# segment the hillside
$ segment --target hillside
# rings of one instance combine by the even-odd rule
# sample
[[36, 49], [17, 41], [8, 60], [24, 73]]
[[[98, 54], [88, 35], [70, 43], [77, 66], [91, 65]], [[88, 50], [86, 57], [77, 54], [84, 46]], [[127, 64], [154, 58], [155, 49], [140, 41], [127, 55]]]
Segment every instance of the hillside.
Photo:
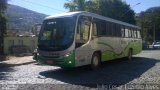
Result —
[[9, 29], [13, 31], [30, 31], [34, 25], [38, 23], [42, 23], [42, 21], [47, 15], [35, 12], [21, 7], [13, 5], [8, 5], [7, 12], [7, 16], [9, 24]]

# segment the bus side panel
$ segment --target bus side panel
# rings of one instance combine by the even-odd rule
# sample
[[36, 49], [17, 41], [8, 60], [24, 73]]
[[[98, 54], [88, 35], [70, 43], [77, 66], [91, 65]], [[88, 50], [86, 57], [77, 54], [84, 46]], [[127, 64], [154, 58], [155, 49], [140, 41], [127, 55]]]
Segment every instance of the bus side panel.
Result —
[[131, 47], [133, 49], [133, 53], [134, 55], [140, 53], [142, 49], [141, 39], [134, 40], [133, 38], [125, 38], [109, 37], [101, 37], [97, 39], [97, 45], [92, 47], [96, 50], [101, 50], [102, 54], [102, 61], [114, 60], [114, 59], [126, 57], [128, 56], [128, 52]]
[[102, 54], [102, 61], [106, 61], [115, 59], [119, 58], [124, 57], [124, 53], [122, 52], [124, 52], [124, 48], [122, 48], [121, 43], [121, 38], [117, 37], [101, 37], [96, 41], [98, 41], [97, 44], [98, 48], [95, 49], [101, 50]]
[[76, 48], [75, 53], [75, 66], [81, 66], [91, 64], [91, 61], [92, 55], [94, 51], [91, 46], [93, 44], [90, 42], [85, 45], [78, 48]]
[[133, 51], [133, 55], [135, 55], [141, 52], [142, 48], [142, 46], [141, 41], [142, 43], [141, 39], [137, 39], [133, 40], [133, 38], [125, 38], [122, 40], [123, 44], [121, 44], [124, 50], [123, 49], [124, 55], [124, 57], [127, 57], [128, 55], [129, 49], [132, 49]]
[[135, 39], [134, 41], [133, 54], [134, 55], [135, 55], [141, 52], [142, 50], [142, 40], [140, 39]]

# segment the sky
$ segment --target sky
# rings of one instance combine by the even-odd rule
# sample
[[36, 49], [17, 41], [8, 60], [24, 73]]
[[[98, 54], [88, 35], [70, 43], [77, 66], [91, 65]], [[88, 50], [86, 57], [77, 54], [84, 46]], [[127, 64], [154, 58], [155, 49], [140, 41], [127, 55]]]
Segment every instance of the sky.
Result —
[[[23, 7], [28, 9], [31, 10], [41, 13], [48, 15], [52, 15], [66, 12], [69, 10], [64, 8], [64, 3], [68, 1], [66, 0], [9, 0], [9, 2], [7, 3]], [[122, 0], [124, 1], [128, 4], [129, 4], [132, 9], [137, 13], [141, 13], [139, 12], [144, 11], [151, 7], [160, 6], [160, 0]], [[141, 4], [138, 4], [139, 3]]]

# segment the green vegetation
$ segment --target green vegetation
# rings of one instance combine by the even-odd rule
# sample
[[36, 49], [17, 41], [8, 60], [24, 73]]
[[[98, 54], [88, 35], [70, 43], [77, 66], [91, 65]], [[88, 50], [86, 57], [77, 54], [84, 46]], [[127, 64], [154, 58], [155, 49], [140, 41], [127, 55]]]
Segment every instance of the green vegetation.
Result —
[[160, 7], [152, 7], [154, 8], [149, 8], [149, 9], [143, 12], [141, 12], [137, 18], [138, 25], [140, 26], [142, 31], [140, 32], [142, 32], [142, 36], [144, 41], [150, 43], [150, 45], [153, 41], [158, 40], [160, 40]]
[[[121, 0], [68, 0], [68, 2], [64, 4], [65, 9], [66, 8], [70, 10], [68, 11], [87, 11], [99, 14], [103, 16], [109, 17], [112, 18], [126, 22], [133, 24], [136, 24], [135, 18], [135, 14], [134, 12], [129, 5], [125, 4], [127, 3]], [[8, 29], [12, 31], [20, 31], [20, 32], [24, 31], [28, 31], [32, 30], [34, 25], [38, 23], [42, 23], [42, 21], [46, 15], [34, 12], [18, 6], [12, 5], [7, 5], [7, 0], [0, 0], [0, 53], [2, 49], [3, 37], [6, 32], [7, 28]], [[139, 25], [142, 29], [141, 31], [143, 40], [146, 42], [152, 43], [155, 40], [160, 40], [160, 16], [160, 7], [152, 7], [154, 8], [150, 8], [147, 10], [138, 14], [137, 15], [136, 19], [137, 21], [137, 25]]]
[[121, 0], [71, 0], [64, 4], [64, 7], [70, 10], [71, 11], [87, 11], [99, 14], [103, 16], [109, 17], [115, 19], [119, 20], [133, 24], [137, 23], [136, 22], [134, 17], [135, 15], [134, 11], [130, 8], [130, 6], [126, 4], [126, 3]]
[[135, 21], [135, 14], [134, 12], [129, 5], [127, 5], [124, 1], [120, 0], [71, 0], [64, 4], [65, 9], [66, 8], [70, 10], [68, 11], [87, 11], [99, 14], [103, 16], [104, 16], [119, 20], [129, 23], [134, 24], [136, 24], [136, 20], [137, 22], [137, 26], [138, 24], [141, 28], [142, 37], [145, 43], [146, 42], [151, 43], [156, 40], [160, 40], [160, 21], [160, 7], [156, 7], [150, 8], [149, 9], [145, 11], [140, 13], [139, 15], [138, 13]]
[[1, 35], [0, 36], [4, 37], [3, 36], [6, 31], [7, 25], [7, 21], [5, 15], [5, 11], [7, 7], [7, 0], [1, 0], [0, 3], [0, 33]]
[[3, 52], [3, 41], [4, 35], [7, 29], [7, 21], [5, 15], [5, 11], [7, 7], [7, 0], [0, 0], [0, 54], [4, 53]]

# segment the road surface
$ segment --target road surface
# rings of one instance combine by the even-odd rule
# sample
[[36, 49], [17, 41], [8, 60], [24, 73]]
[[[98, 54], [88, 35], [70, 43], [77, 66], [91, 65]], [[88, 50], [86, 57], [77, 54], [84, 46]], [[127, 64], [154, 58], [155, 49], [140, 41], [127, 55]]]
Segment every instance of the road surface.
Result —
[[[137, 55], [136, 55], [132, 61], [130, 61], [126, 59], [121, 59], [114, 61], [110, 61], [102, 64], [101, 68], [98, 70], [93, 71], [87, 66], [68, 70], [59, 68], [60, 67], [48, 66], [40, 65], [35, 62], [32, 62], [24, 64], [16, 64], [14, 65], [9, 63], [3, 62], [0, 63], [0, 90], [52, 90], [91, 90], [97, 90], [118, 89], [156, 89], [160, 89], [160, 50], [147, 50], [145, 51], [141, 51], [143, 52]], [[25, 61], [24, 59], [32, 61], [32, 57], [29, 57], [25, 58], [21, 58]]]

